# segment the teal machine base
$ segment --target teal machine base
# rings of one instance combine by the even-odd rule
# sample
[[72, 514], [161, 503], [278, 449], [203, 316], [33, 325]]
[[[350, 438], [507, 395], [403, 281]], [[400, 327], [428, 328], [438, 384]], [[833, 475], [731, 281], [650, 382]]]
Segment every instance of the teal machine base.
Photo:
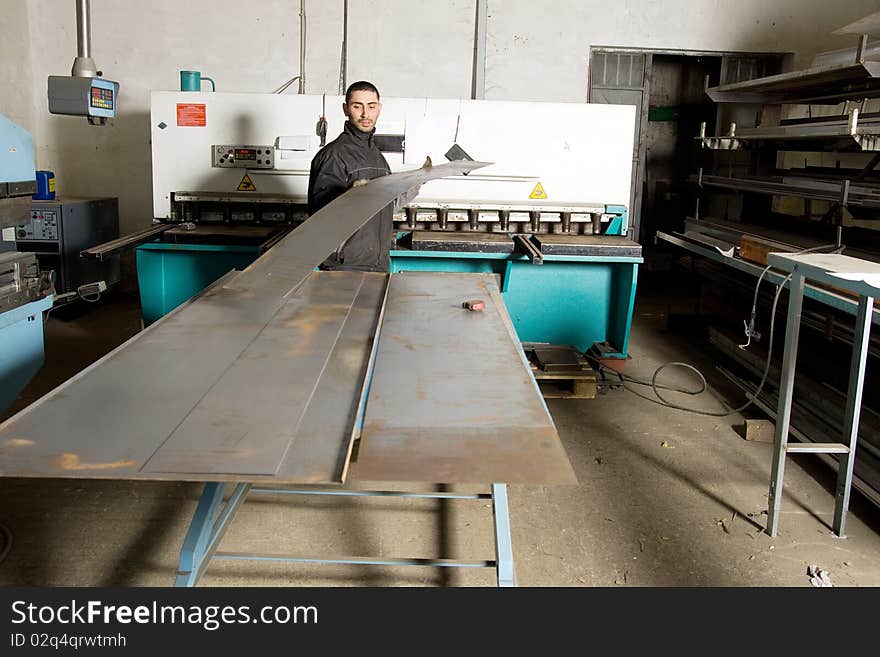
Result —
[[144, 326], [153, 323], [233, 269], [243, 270], [260, 255], [260, 246], [241, 245], [178, 244], [159, 242], [141, 244], [136, 250], [137, 271]]
[[43, 298], [12, 309], [0, 314], [0, 343], [3, 347], [0, 351], [0, 415], [5, 412], [44, 363], [43, 312], [52, 306], [54, 297], [50, 295]]
[[542, 265], [532, 264], [526, 256], [505, 254], [444, 251], [414, 251], [398, 249], [391, 251], [391, 273], [406, 271], [472, 272], [494, 273], [500, 276], [500, 285], [505, 303], [521, 342], [571, 345], [583, 353], [597, 343], [607, 343], [611, 348], [602, 357], [626, 358], [637, 282], [637, 269], [643, 258], [623, 257], [546, 255]]
[[[532, 264], [525, 255], [513, 254], [448, 251], [418, 251], [396, 249], [391, 251], [391, 272], [418, 271], [494, 273], [498, 275], [504, 300], [520, 340], [525, 343], [545, 343], [573, 346], [583, 353], [597, 343], [604, 344], [603, 357], [624, 359], [627, 353], [640, 257], [572, 255], [545, 255], [541, 265]], [[151, 324], [233, 269], [243, 270], [260, 255], [260, 247], [244, 245], [177, 244], [154, 242], [140, 245], [137, 249], [137, 267], [144, 324]], [[615, 232], [626, 227], [614, 225]]]
[[[502, 295], [520, 341], [524, 343], [543, 343], [573, 347], [584, 353], [596, 344], [603, 358], [626, 358], [627, 354], [637, 282], [638, 266], [643, 262], [640, 246], [626, 239], [628, 227], [628, 212], [625, 206], [605, 205], [605, 214], [611, 217], [601, 234], [610, 248], [587, 249], [578, 254], [542, 253], [542, 264], [534, 264], [526, 254], [514, 252], [486, 252], [492, 249], [461, 249], [454, 246], [429, 250], [398, 248], [391, 251], [391, 272], [415, 271], [464, 272], [494, 273], [499, 276]], [[427, 231], [421, 235], [435, 235], [442, 241], [443, 234], [462, 235], [461, 232]], [[618, 238], [632, 247], [619, 251], [611, 246]], [[406, 231], [401, 227], [397, 244], [406, 246]], [[473, 234], [478, 242], [481, 236], [475, 230]]]

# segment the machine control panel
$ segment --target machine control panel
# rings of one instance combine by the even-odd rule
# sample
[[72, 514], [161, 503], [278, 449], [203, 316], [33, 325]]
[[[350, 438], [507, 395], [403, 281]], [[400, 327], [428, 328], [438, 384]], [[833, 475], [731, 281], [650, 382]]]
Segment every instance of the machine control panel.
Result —
[[83, 116], [106, 119], [115, 117], [119, 84], [115, 82], [96, 77], [56, 76], [48, 76], [48, 97], [50, 113], [79, 116]]
[[274, 169], [274, 147], [270, 145], [212, 145], [212, 166], [222, 168]]
[[54, 240], [58, 240], [58, 218], [56, 210], [31, 210], [31, 221], [27, 224], [21, 225], [16, 228], [15, 236], [17, 241], [28, 240], [37, 240], [41, 241]]

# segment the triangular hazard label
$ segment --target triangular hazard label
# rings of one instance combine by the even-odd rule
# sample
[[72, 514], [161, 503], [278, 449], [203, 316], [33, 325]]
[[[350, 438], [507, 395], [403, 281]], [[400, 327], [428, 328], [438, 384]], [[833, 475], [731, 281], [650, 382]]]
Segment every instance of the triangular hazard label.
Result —
[[238, 186], [238, 191], [255, 191], [256, 187], [251, 179], [248, 174], [245, 174], [241, 180]]
[[529, 196], [530, 199], [548, 199], [547, 195], [541, 183], [539, 181], [534, 188]]

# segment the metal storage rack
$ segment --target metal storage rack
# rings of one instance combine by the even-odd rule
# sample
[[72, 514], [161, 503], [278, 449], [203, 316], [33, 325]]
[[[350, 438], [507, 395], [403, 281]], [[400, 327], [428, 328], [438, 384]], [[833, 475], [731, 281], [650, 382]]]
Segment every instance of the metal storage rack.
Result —
[[[717, 153], [715, 170], [700, 170], [689, 178], [698, 191], [693, 217], [686, 219], [685, 230], [679, 233], [657, 232], [657, 238], [708, 260], [757, 277], [763, 273], [765, 266], [740, 258], [741, 238], [772, 235], [772, 224], [758, 228], [754, 224], [718, 221], [706, 211], [713, 194], [735, 194], [741, 201], [748, 198], [751, 207], [744, 206], [743, 221], [757, 218], [753, 208], [766, 203], [766, 217], [772, 217], [771, 197], [807, 199], [809, 203], [821, 202], [820, 219], [826, 239], [812, 241], [804, 234], [793, 234], [789, 251], [796, 252], [806, 245], [834, 241], [833, 247], [845, 247], [845, 217], [876, 221], [880, 229], [880, 113], [869, 108], [880, 96], [880, 41], [870, 42], [870, 34], [859, 34], [857, 48], [816, 57], [810, 69], [706, 88], [706, 92], [719, 106], [719, 119], [734, 107], [756, 112], [753, 128], [725, 122], [716, 135], [707, 135], [705, 125], [696, 140], [701, 147]], [[777, 153], [796, 151], [837, 154], [838, 167], [830, 169], [805, 168], [779, 171]], [[805, 295], [825, 305], [854, 316], [860, 303], [834, 289], [806, 284]], [[880, 506], [880, 489], [876, 485], [880, 469], [861, 479], [857, 471], [853, 485]], [[827, 116], [813, 116], [811, 111], [800, 117], [783, 118], [783, 106], [840, 106]], [[827, 442], [827, 436], [815, 436], [791, 426], [791, 435], [805, 442]], [[880, 251], [865, 252], [859, 243], [858, 250], [846, 249], [848, 254], [880, 262]], [[770, 269], [763, 278], [789, 287], [784, 273]], [[872, 23], [862, 26], [880, 36], [880, 12]], [[880, 309], [868, 313], [868, 324], [880, 324]], [[772, 405], [758, 399], [755, 404], [773, 416]], [[750, 394], [747, 382], [729, 377]], [[823, 455], [825, 461], [837, 467], [837, 461]], [[848, 157], [847, 168], [838, 165]], [[875, 445], [866, 445], [872, 453]]]

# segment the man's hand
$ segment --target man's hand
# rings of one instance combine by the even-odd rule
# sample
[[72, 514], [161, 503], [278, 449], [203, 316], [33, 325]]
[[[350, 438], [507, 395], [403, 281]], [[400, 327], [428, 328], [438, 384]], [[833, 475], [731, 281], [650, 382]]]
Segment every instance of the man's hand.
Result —
[[358, 187], [366, 185], [369, 181], [369, 179], [356, 179], [352, 184], [352, 188]]

